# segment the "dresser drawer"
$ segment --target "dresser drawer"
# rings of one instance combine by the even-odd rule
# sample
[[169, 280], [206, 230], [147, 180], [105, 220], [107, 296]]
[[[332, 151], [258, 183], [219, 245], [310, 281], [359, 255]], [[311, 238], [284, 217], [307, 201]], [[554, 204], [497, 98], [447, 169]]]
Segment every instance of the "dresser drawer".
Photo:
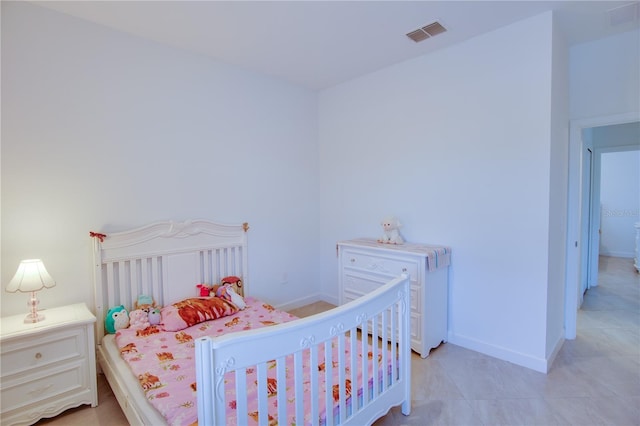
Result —
[[45, 376], [33, 375], [18, 378], [11, 380], [3, 381], [1, 388], [1, 400], [3, 414], [7, 412], [30, 405], [39, 404], [48, 399], [60, 396], [67, 393], [76, 393], [86, 388], [87, 392], [90, 388], [86, 374], [87, 367], [83, 361], [77, 361], [62, 365], [47, 371]]
[[25, 371], [31, 371], [35, 368], [42, 369], [62, 361], [77, 359], [85, 356], [87, 345], [84, 334], [84, 329], [69, 329], [51, 332], [42, 337], [35, 343], [29, 339], [20, 339], [2, 344], [2, 354], [1, 377], [5, 377]]
[[355, 298], [368, 294], [372, 292], [383, 285], [387, 281], [383, 278], [364, 274], [365, 275], [361, 275], [350, 273], [345, 273], [343, 277], [344, 287], [344, 291], [353, 294]]
[[417, 260], [403, 259], [395, 258], [391, 256], [377, 255], [373, 255], [356, 251], [346, 250], [342, 254], [342, 263], [345, 268], [351, 268], [360, 271], [381, 274], [390, 277], [395, 277], [403, 273], [408, 273], [413, 281], [419, 280], [418, 272], [419, 268]]
[[[345, 299], [343, 303], [350, 301], [370, 293], [388, 282], [388, 280], [374, 275], [354, 272], [345, 272], [342, 277], [344, 297]], [[421, 289], [416, 283], [411, 282], [410, 288], [411, 296], [410, 294], [411, 312], [421, 312], [420, 306], [421, 294]]]

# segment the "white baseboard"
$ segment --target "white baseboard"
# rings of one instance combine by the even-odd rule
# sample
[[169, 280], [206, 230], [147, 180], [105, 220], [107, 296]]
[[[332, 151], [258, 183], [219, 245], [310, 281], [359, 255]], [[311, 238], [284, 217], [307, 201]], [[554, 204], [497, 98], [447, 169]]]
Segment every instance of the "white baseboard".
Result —
[[323, 301], [334, 305], [338, 305], [338, 301], [335, 297], [331, 297], [323, 293], [317, 293], [307, 296], [291, 301], [281, 304], [274, 306], [278, 309], [283, 311], [287, 311], [295, 309], [317, 302]]
[[563, 343], [558, 343], [549, 359], [539, 358], [513, 351], [505, 348], [479, 341], [475, 339], [449, 333], [448, 338], [448, 342], [489, 356], [531, 369], [546, 374], [552, 362]]
[[322, 294], [321, 300], [325, 302], [329, 303], [336, 306], [339, 306], [339, 302], [337, 297], [330, 296], [326, 294]]
[[630, 252], [610, 251], [606, 250], [602, 250], [598, 253], [603, 256], [613, 257], [628, 258], [634, 258], [635, 254], [635, 253]]
[[548, 373], [549, 370], [562, 347], [565, 341], [564, 335], [564, 331], [563, 334], [558, 340], [553, 350], [549, 356], [547, 360], [547, 368], [546, 372]]

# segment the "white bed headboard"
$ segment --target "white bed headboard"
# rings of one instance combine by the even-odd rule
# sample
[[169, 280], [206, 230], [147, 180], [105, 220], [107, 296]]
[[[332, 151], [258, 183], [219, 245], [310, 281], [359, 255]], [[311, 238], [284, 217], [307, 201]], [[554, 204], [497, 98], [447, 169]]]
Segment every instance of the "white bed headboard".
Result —
[[127, 231], [108, 234], [89, 233], [94, 237], [94, 268], [95, 300], [97, 323], [97, 339], [99, 343], [104, 333], [104, 318], [109, 308], [122, 304], [130, 310], [140, 294], [151, 295], [160, 307], [185, 298], [197, 296], [196, 285], [200, 283], [211, 284], [219, 283], [221, 278], [233, 275], [242, 278], [244, 295], [248, 295], [247, 223], [239, 225], [226, 225], [204, 220], [191, 220], [183, 222], [163, 221]]

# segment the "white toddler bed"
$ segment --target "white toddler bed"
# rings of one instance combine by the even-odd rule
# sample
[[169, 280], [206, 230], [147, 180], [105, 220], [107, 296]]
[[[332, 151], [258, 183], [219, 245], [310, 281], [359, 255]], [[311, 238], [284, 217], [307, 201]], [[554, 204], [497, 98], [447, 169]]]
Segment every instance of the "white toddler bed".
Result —
[[[195, 341], [195, 389], [197, 401], [197, 421], [198, 425], [251, 424], [345, 424], [359, 425], [370, 424], [394, 406], [401, 405], [403, 414], [410, 413], [410, 342], [409, 338], [410, 296], [408, 277], [402, 275], [373, 292], [350, 303], [317, 315], [263, 328], [230, 333], [215, 337], [198, 337]], [[107, 235], [94, 233], [94, 255], [98, 362], [130, 424], [160, 425], [168, 422], [148, 401], [140, 382], [120, 355], [113, 334], [104, 334], [104, 319], [108, 308], [122, 304], [130, 310], [139, 294], [151, 295], [161, 307], [194, 296], [197, 283], [214, 284], [225, 276], [234, 275], [242, 278], [244, 297], [249, 296], [251, 287], [248, 272], [247, 237], [248, 225], [223, 225], [204, 220], [180, 222], [160, 222], [132, 230]]]

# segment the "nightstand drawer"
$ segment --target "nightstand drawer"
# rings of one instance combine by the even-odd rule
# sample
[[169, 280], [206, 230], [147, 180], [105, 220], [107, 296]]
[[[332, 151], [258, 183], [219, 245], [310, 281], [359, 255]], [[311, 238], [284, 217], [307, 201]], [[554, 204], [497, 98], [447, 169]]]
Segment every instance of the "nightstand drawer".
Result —
[[412, 281], [418, 280], [418, 262], [404, 259], [396, 259], [392, 257], [378, 256], [374, 256], [350, 250], [345, 250], [342, 255], [342, 263], [345, 267], [367, 272], [382, 274], [388, 277], [395, 277], [403, 273], [408, 273]]
[[5, 413], [29, 405], [38, 404], [50, 398], [57, 397], [66, 393], [76, 393], [84, 388], [88, 392], [90, 388], [86, 374], [86, 363], [80, 361], [76, 361], [47, 371], [48, 375], [36, 378], [33, 376], [17, 378], [13, 380], [3, 382], [1, 388], [1, 401], [3, 413]]
[[38, 340], [36, 344], [32, 341], [28, 339], [20, 339], [2, 345], [2, 357], [1, 376], [5, 377], [25, 371], [32, 370], [35, 368], [41, 369], [59, 362], [69, 360], [76, 359], [86, 356], [86, 349], [87, 345], [84, 335], [84, 329], [80, 328], [75, 330], [71, 329], [53, 332], [49, 333]]

